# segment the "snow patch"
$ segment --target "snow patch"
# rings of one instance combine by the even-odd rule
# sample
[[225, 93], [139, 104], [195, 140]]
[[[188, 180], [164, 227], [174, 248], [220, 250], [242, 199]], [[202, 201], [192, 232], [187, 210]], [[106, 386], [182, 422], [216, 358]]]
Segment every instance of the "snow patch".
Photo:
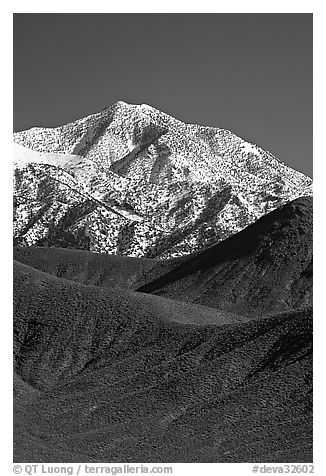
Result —
[[128, 137], [127, 141], [127, 145], [129, 152], [132, 152], [136, 147], [136, 145], [135, 145], [130, 137]]
[[257, 154], [258, 152], [256, 146], [254, 144], [247, 142], [243, 142], [243, 144], [241, 146], [245, 153], [252, 153]]
[[145, 104], [141, 104], [141, 107], [146, 110], [153, 111], [153, 107], [149, 105]]
[[92, 163], [90, 160], [82, 158], [81, 156], [70, 154], [65, 154], [53, 152], [49, 153], [36, 151], [31, 149], [26, 148], [20, 144], [14, 143], [13, 146], [13, 156], [15, 165], [19, 168], [24, 168], [27, 164], [32, 163], [45, 164], [64, 167], [67, 166], [74, 166], [79, 165], [83, 163]]

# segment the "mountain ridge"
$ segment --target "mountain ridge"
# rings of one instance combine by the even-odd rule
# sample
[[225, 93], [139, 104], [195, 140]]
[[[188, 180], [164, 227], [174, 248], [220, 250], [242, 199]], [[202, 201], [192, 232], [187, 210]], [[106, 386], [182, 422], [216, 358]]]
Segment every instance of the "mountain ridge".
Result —
[[15, 230], [14, 243], [18, 245], [39, 245], [46, 242], [51, 246], [62, 246], [130, 256], [167, 258], [181, 256], [201, 249], [236, 233], [269, 211], [300, 196], [312, 194], [312, 180], [301, 173], [290, 169], [268, 152], [226, 130], [184, 123], [147, 105], [129, 105], [121, 100], [100, 112], [56, 128], [35, 128], [14, 134], [15, 150]]

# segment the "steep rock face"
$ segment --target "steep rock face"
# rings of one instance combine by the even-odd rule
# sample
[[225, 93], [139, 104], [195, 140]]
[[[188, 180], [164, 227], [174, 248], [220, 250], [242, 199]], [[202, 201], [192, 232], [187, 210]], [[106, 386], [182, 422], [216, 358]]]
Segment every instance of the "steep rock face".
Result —
[[14, 134], [15, 189], [14, 204], [14, 243], [21, 245], [43, 245], [77, 248], [122, 255], [167, 258], [193, 252], [233, 235], [268, 212], [291, 200], [304, 195], [311, 195], [312, 182], [310, 178], [286, 166], [269, 153], [254, 144], [248, 143], [227, 130], [183, 123], [147, 105], [130, 105], [120, 101], [98, 113], [54, 129], [35, 128]]

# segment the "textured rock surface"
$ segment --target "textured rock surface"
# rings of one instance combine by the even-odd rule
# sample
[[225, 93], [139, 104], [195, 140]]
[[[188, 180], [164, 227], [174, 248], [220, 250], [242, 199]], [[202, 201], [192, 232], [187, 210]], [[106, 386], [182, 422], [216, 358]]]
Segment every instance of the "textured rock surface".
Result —
[[120, 101], [98, 113], [54, 129], [35, 128], [14, 134], [15, 187], [14, 202], [14, 243], [20, 245], [44, 245], [74, 248], [140, 257], [155, 257], [164, 258], [183, 255], [201, 249], [236, 233], [268, 212], [295, 198], [312, 193], [312, 180], [301, 173], [293, 170], [256, 145], [246, 142], [228, 130], [185, 124], [147, 105], [130, 105]]

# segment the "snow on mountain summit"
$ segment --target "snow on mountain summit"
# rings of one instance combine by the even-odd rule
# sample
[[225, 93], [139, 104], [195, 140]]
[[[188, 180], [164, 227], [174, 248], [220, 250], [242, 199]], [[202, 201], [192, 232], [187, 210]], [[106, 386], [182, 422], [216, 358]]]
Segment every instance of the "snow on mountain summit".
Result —
[[176, 256], [195, 251], [236, 233], [266, 213], [291, 200], [312, 193], [312, 179], [288, 167], [257, 145], [243, 140], [228, 130], [184, 123], [146, 104], [132, 105], [119, 101], [97, 113], [56, 128], [36, 128], [14, 133], [15, 151], [15, 244], [47, 244], [55, 246], [82, 248], [95, 251], [138, 256], [163, 257]]

